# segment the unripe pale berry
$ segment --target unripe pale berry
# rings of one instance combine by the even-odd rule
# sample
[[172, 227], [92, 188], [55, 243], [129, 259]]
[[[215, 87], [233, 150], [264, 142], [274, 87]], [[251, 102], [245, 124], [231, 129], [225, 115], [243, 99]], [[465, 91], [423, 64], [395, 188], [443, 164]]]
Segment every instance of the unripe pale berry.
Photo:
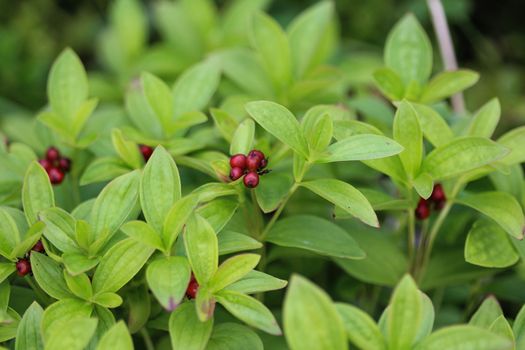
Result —
[[16, 268], [18, 275], [22, 277], [25, 276], [31, 272], [31, 266], [30, 262], [26, 259], [20, 259], [16, 264]]
[[52, 168], [48, 171], [48, 175], [51, 183], [55, 185], [58, 184], [62, 183], [63, 179], [64, 181], [64, 174], [60, 169], [56, 168]]
[[245, 175], [243, 180], [244, 184], [247, 188], [256, 188], [259, 183], [259, 176], [256, 172], [252, 171], [250, 171]]
[[419, 201], [417, 206], [415, 210], [415, 214], [416, 218], [420, 220], [424, 220], [428, 218], [430, 215], [430, 207], [428, 201], [422, 198]]
[[239, 167], [233, 167], [230, 172], [230, 178], [233, 182], [234, 181], [242, 177], [244, 173], [243, 169]]
[[232, 156], [231, 155], [229, 162], [231, 167], [234, 168], [239, 168], [244, 169], [246, 166], [246, 162], [247, 158], [245, 155], [241, 154], [236, 154]]

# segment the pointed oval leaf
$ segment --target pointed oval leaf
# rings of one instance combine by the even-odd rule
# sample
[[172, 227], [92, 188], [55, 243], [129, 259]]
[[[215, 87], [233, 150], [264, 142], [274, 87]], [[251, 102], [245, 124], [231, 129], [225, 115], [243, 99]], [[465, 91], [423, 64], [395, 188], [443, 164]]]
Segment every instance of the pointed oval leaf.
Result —
[[504, 337], [495, 334], [483, 329], [466, 325], [459, 325], [457, 326], [451, 326], [443, 328], [435, 332], [415, 347], [414, 350], [475, 350], [512, 349], [512, 342]]
[[276, 290], [284, 288], [287, 284], [287, 280], [282, 280], [262, 272], [256, 270], [252, 270], [242, 278], [236, 282], [230, 285], [225, 289], [247, 294], [251, 294], [268, 291]]
[[244, 277], [248, 273], [256, 267], [260, 259], [260, 255], [252, 254], [241, 254], [232, 257], [226, 260], [221, 264], [216, 272], [209, 282], [209, 287], [213, 293], [221, 290]]
[[317, 161], [322, 162], [338, 162], [345, 161], [368, 160], [383, 158], [392, 156], [400, 153], [403, 151], [403, 147], [393, 140], [381, 135], [365, 134], [361, 134], [346, 138], [329, 146], [327, 150], [328, 156], [322, 158]]
[[44, 350], [44, 344], [41, 333], [40, 328], [44, 311], [38, 303], [33, 302], [26, 310], [18, 326], [15, 346], [15, 350]]
[[150, 225], [142, 221], [134, 220], [126, 223], [121, 227], [121, 231], [125, 233], [127, 236], [132, 238], [139, 242], [143, 243], [153, 248], [161, 250], [165, 250], [161, 237]]
[[218, 259], [218, 246], [217, 237], [210, 224], [205, 219], [198, 215], [194, 215], [186, 224], [186, 229], [184, 233], [184, 241], [187, 255], [195, 277], [200, 285], [206, 284], [217, 271]]
[[193, 303], [188, 302], [179, 306], [171, 315], [169, 321], [169, 331], [171, 339], [171, 345], [174, 350], [183, 350], [187, 349], [204, 350], [212, 332], [213, 326], [213, 318], [212, 318], [202, 323], [197, 317]]
[[349, 304], [337, 303], [336, 306], [338, 312], [342, 319], [346, 329], [347, 335], [351, 342], [360, 348], [372, 350], [386, 350], [386, 343], [382, 334], [374, 320], [367, 314], [363, 311]]
[[162, 236], [166, 249], [171, 249], [182, 229], [190, 217], [198, 203], [198, 196], [188, 195], [175, 202], [166, 215], [163, 225]]
[[165, 259], [160, 259], [153, 262], [149, 265], [146, 271], [146, 279], [150, 288], [157, 299], [164, 308], [169, 311], [176, 310], [185, 294], [191, 275], [191, 268], [186, 257], [174, 256]]
[[408, 102], [404, 101], [399, 105], [394, 118], [393, 131], [394, 140], [398, 142], [405, 149], [398, 155], [406, 172], [410, 178], [414, 178], [418, 172], [421, 164], [423, 153], [423, 137], [417, 114], [413, 107]]
[[232, 350], [237, 349], [263, 350], [264, 348], [263, 343], [257, 334], [251, 329], [245, 326], [235, 323], [221, 323], [215, 327], [206, 347], [207, 350], [213, 350], [228, 349]]
[[493, 98], [479, 109], [475, 114], [472, 119], [468, 129], [468, 135], [475, 136], [485, 137], [490, 138], [494, 132], [497, 126], [500, 119], [501, 111], [499, 100], [497, 98]]
[[423, 103], [432, 104], [444, 99], [468, 88], [475, 84], [479, 78], [479, 74], [473, 71], [464, 69], [442, 72], [434, 77], [423, 90], [420, 100]]
[[43, 167], [35, 161], [36, 162], [31, 163], [25, 175], [24, 182], [22, 189], [22, 202], [24, 210], [28, 223], [31, 225], [38, 221], [38, 215], [40, 211], [54, 206], [54, 193], [50, 182], [49, 177]]
[[128, 329], [123, 321], [119, 321], [108, 330], [102, 337], [97, 345], [96, 350], [133, 350], [134, 348], [132, 339]]
[[246, 119], [237, 126], [234, 132], [230, 146], [230, 155], [241, 154], [248, 154], [252, 147], [254, 141], [255, 125], [252, 119]]
[[72, 298], [73, 296], [69, 289], [64, 278], [63, 271], [59, 264], [52, 259], [43, 254], [35, 252], [32, 252], [31, 257], [31, 267], [38, 285], [49, 295], [56, 299]]
[[97, 326], [98, 320], [93, 318], [86, 318], [83, 317], [79, 318], [75, 318], [68, 321], [66, 333], [63, 329], [54, 328], [46, 337], [46, 341], [45, 350], [63, 349], [76, 350], [81, 350], [85, 348], [95, 331]]

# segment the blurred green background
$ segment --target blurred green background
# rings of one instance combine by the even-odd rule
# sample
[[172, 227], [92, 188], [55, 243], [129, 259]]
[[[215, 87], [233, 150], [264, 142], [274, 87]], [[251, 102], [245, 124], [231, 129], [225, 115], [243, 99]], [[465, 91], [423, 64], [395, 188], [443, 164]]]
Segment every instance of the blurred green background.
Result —
[[[89, 71], [101, 70], [101, 62], [96, 53], [98, 40], [104, 28], [108, 25], [111, 1], [101, 0], [22, 0], [18, 1], [0, 0], [0, 109], [5, 110], [17, 106], [36, 111], [46, 103], [45, 87], [48, 70], [53, 60], [64, 47], [70, 46], [78, 53]], [[494, 95], [500, 98], [504, 114], [505, 128], [522, 124], [525, 119], [525, 66], [525, 28], [522, 17], [525, 12], [525, 2], [520, 0], [495, 2], [467, 0], [443, 0], [450, 24], [460, 66], [476, 70], [481, 73], [481, 81], [467, 92], [467, 104], [472, 111]], [[407, 10], [415, 13], [434, 41], [434, 37], [425, 1], [421, 0], [335, 0], [342, 39], [337, 61], [351, 80], [368, 81], [371, 70], [380, 63], [383, 45], [388, 31]], [[316, 1], [296, 0], [271, 1], [268, 11], [284, 25], [295, 15]], [[150, 20], [149, 45], [160, 41], [160, 36], [152, 22], [154, 1], [142, 1]], [[440, 69], [440, 59], [436, 51], [435, 70]], [[219, 10], [225, 5], [226, 1], [216, 1]]]

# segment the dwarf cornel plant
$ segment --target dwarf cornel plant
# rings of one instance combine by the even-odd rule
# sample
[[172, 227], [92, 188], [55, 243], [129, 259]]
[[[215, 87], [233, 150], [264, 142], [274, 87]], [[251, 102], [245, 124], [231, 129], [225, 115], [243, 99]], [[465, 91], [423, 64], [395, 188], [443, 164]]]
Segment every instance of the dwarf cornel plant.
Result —
[[[101, 69], [88, 72], [74, 50], [66, 48], [51, 66], [47, 88], [48, 103], [32, 118], [21, 116], [6, 118], [1, 125], [6, 138], [0, 147], [0, 341], [4, 349], [29, 350], [225, 349], [364, 350], [484, 350], [525, 349], [525, 317], [524, 228], [525, 184], [522, 165], [525, 160], [525, 126], [495, 134], [500, 117], [500, 106], [496, 97], [474, 111], [453, 112], [445, 100], [478, 82], [478, 73], [464, 69], [440, 72], [434, 66], [430, 39], [411, 13], [397, 23], [386, 40], [383, 65], [358, 87], [349, 83], [338, 64], [341, 54], [333, 3], [321, 1], [294, 18], [286, 28], [263, 11], [268, 1], [233, 1], [220, 11], [208, 0], [158, 1], [149, 12], [134, 0], [116, 0], [96, 50]], [[147, 31], [157, 31], [159, 42], [150, 46]]]

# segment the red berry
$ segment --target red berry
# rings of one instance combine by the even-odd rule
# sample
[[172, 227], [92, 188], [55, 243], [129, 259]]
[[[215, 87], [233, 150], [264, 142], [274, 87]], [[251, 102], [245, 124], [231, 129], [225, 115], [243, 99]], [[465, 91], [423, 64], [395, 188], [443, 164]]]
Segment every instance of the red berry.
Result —
[[59, 167], [62, 171], [68, 173], [71, 168], [71, 161], [70, 159], [66, 157], [62, 157], [59, 161]]
[[238, 167], [233, 167], [230, 172], [230, 178], [233, 182], [241, 177], [242, 177], [244, 172], [242, 168]]
[[16, 267], [18, 275], [22, 277], [30, 273], [31, 271], [31, 266], [30, 262], [26, 259], [21, 259], [16, 263]]
[[193, 275], [192, 275], [186, 291], [186, 296], [190, 299], [194, 299], [196, 296], [199, 286], [198, 282], [196, 280]]
[[247, 188], [256, 188], [259, 183], [259, 176], [256, 172], [250, 171], [245, 175], [243, 180], [244, 184]]
[[430, 200], [436, 203], [437, 205], [437, 203], [446, 201], [446, 198], [444, 190], [441, 184], [436, 184], [433, 189], [433, 191], [430, 197]]
[[32, 248], [31, 250], [36, 252], [43, 253], [45, 250], [44, 246], [41, 240], [39, 240]]
[[144, 160], [147, 162], [151, 156], [154, 150], [152, 147], [145, 145], [139, 145], [139, 147], [140, 151], [143, 156]]
[[49, 170], [53, 167], [52, 162], [47, 159], [41, 159], [38, 161], [41, 166], [47, 171], [45, 172], [49, 172]]
[[424, 220], [428, 218], [430, 215], [430, 207], [428, 201], [422, 198], [419, 201], [415, 211], [416, 218], [420, 220]]
[[65, 175], [64, 174], [60, 169], [56, 168], [52, 168], [48, 171], [48, 175], [51, 183], [55, 185], [58, 184], [62, 183], [63, 180]]
[[245, 155], [241, 154], [237, 154], [230, 157], [230, 166], [233, 168], [239, 168], [244, 169], [246, 166], [246, 161], [247, 159]]
[[248, 157], [257, 157], [261, 159], [261, 160], [265, 158], [265, 157], [264, 153], [258, 150], [253, 150], [249, 152]]
[[46, 153], [46, 159], [52, 162], [58, 161], [60, 157], [60, 153], [58, 149], [54, 147], [49, 147]]
[[260, 163], [260, 165], [259, 169], [263, 169], [267, 167], [268, 162], [267, 158], [263, 158]]

